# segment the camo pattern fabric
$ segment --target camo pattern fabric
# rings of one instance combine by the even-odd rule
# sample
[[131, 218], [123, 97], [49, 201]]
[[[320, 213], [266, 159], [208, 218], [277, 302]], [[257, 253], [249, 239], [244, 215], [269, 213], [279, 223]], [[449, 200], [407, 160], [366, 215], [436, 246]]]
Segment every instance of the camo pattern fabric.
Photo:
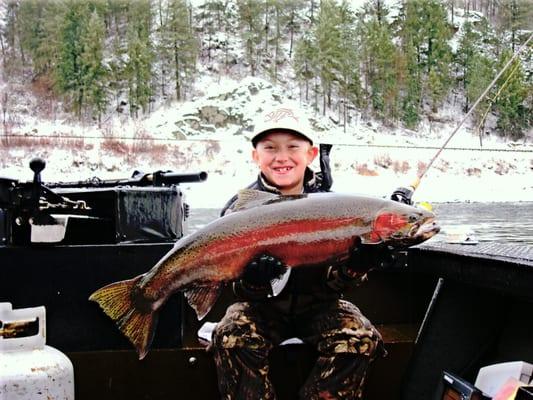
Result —
[[225, 316], [219, 323], [213, 334], [212, 348], [217, 368], [219, 388], [223, 400], [266, 400], [277, 399], [269, 375], [268, 355], [273, 346], [288, 338], [297, 337], [318, 349], [319, 356], [306, 382], [300, 391], [300, 397], [310, 400], [321, 399], [361, 399], [368, 364], [376, 358], [385, 355], [381, 335], [353, 304], [343, 300], [330, 303], [322, 304], [299, 315], [276, 313], [275, 307], [261, 303], [238, 302], [228, 308]]

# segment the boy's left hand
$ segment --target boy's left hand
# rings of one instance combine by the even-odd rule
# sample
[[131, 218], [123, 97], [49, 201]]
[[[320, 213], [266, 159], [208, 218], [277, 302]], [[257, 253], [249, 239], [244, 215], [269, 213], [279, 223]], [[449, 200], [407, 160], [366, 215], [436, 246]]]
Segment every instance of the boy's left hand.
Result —
[[393, 265], [395, 261], [395, 256], [390, 247], [382, 244], [370, 245], [360, 244], [359, 242], [352, 251], [348, 260], [341, 264], [336, 266], [331, 266], [328, 270], [326, 280], [326, 284], [332, 289], [337, 292], [341, 292], [351, 287], [356, 286], [367, 279], [367, 274], [370, 270], [389, 267]]
[[359, 244], [354, 247], [345, 265], [344, 269], [347, 275], [353, 274], [354, 275], [359, 275], [363, 272], [367, 272], [374, 269], [390, 267], [394, 263], [395, 259], [392, 247], [383, 244]]

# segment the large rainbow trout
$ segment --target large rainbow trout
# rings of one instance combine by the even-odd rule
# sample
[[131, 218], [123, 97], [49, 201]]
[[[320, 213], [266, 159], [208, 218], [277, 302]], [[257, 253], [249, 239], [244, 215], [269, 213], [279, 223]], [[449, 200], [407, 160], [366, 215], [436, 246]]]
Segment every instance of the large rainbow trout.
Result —
[[135, 347], [141, 360], [149, 350], [156, 323], [158, 310], [174, 292], [181, 290], [200, 320], [207, 314], [215, 302], [224, 283], [238, 278], [248, 263], [258, 255], [267, 254], [277, 258], [289, 267], [296, 267], [341, 262], [346, 260], [356, 243], [371, 244], [385, 243], [395, 248], [407, 247], [424, 241], [440, 231], [431, 212], [389, 200], [353, 195], [330, 193], [288, 196], [281, 196], [253, 190], [245, 190], [240, 192], [233, 212], [212, 222], [196, 232], [177, 241], [172, 249], [148, 272], [129, 280], [113, 283], [98, 290], [90, 296], [90, 300], [96, 301], [108, 316], [116, 322], [119, 328]]

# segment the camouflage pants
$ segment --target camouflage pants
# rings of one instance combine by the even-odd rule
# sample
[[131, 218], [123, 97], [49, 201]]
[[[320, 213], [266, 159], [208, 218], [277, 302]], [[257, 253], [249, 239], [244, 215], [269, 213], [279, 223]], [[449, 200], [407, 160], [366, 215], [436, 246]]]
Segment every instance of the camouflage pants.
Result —
[[232, 400], [268, 400], [277, 399], [269, 375], [268, 354], [271, 348], [287, 338], [297, 337], [317, 348], [319, 355], [315, 365], [300, 392], [300, 397], [311, 400], [320, 399], [357, 399], [362, 397], [362, 390], [368, 365], [375, 358], [385, 354], [380, 334], [352, 303], [340, 300], [295, 316], [277, 315], [267, 308], [247, 303], [237, 303], [229, 307], [224, 317], [219, 323], [213, 335], [213, 348], [218, 375], [219, 389], [223, 399]]

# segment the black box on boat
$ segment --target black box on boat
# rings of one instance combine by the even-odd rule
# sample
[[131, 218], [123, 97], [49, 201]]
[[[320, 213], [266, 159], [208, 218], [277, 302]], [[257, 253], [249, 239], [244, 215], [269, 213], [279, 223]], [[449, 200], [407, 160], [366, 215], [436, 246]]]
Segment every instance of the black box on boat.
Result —
[[[84, 200], [91, 209], [90, 214], [98, 219], [89, 230], [79, 230], [84, 244], [89, 240], [102, 240], [104, 236], [107, 243], [142, 242], [157, 242], [174, 241], [183, 235], [184, 209], [185, 205], [182, 200], [182, 193], [178, 186], [168, 187], [122, 187], [84, 190], [56, 189], [59, 194], [66, 196], [72, 200]], [[66, 240], [76, 240], [76, 233], [73, 229], [71, 237]]]
[[[183, 196], [178, 186], [173, 185], [166, 187], [137, 187], [121, 186], [110, 188], [55, 188], [54, 192], [75, 202], [82, 201], [87, 207], [73, 210], [57, 208], [46, 210], [47, 214], [57, 218], [62, 218], [65, 228], [64, 238], [54, 243], [63, 245], [80, 244], [101, 244], [171, 242], [183, 236], [183, 223], [185, 219]], [[0, 240], [2, 235], [2, 224], [5, 237], [4, 244], [25, 245], [34, 242], [35, 231], [39, 228], [39, 233], [46, 241], [47, 225], [31, 226], [27, 224], [18, 225], [16, 209], [5, 214], [5, 223], [0, 222]]]
[[7, 231], [6, 216], [4, 211], [0, 208], [0, 245], [5, 244], [7, 240], [7, 235], [8, 235]]
[[533, 400], [533, 386], [521, 386], [523, 387], [519, 387], [516, 395], [515, 400]]

